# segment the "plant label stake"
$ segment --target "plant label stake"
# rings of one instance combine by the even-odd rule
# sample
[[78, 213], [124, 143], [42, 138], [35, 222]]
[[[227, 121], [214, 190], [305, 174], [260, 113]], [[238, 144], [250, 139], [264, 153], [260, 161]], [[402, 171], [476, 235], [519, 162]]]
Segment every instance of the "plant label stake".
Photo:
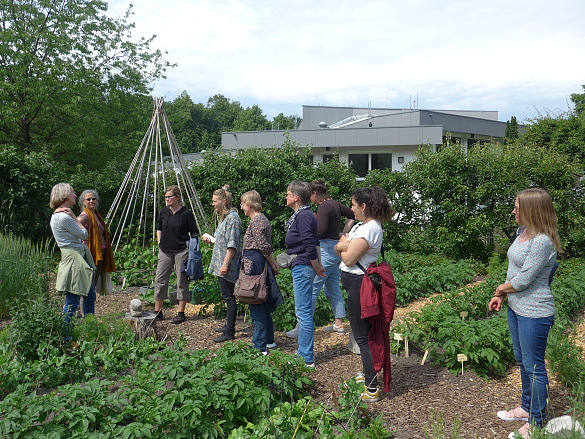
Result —
[[468, 312], [466, 311], [462, 311], [460, 314], [461, 319], [463, 320], [468, 316]]
[[421, 365], [424, 365], [426, 361], [429, 351], [427, 350], [425, 350], [425, 352], [421, 361]]
[[409, 350], [408, 341], [408, 337], [406, 337], [402, 334], [398, 333], [394, 333], [394, 340], [399, 341], [400, 341], [404, 340], [405, 346], [405, 357], [408, 358], [409, 356]]
[[458, 354], [457, 357], [457, 361], [461, 362], [461, 366], [462, 374], [463, 376], [464, 370], [464, 362], [467, 361], [468, 361], [468, 359], [467, 355], [463, 354]]

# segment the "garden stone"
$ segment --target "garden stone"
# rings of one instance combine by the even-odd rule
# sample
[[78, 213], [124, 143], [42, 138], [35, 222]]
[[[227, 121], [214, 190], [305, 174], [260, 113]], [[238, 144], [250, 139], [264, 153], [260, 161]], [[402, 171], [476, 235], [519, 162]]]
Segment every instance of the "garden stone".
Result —
[[140, 317], [143, 315], [142, 306], [142, 302], [138, 299], [132, 299], [130, 303], [130, 313], [132, 317]]
[[544, 430], [551, 435], [546, 437], [562, 439], [581, 439], [585, 438], [585, 431], [578, 421], [570, 416], [563, 416], [552, 419], [548, 422]]
[[157, 313], [142, 312], [142, 302], [138, 299], [133, 299], [130, 303], [130, 311], [125, 314], [125, 319], [130, 321], [130, 323], [133, 327], [136, 333], [138, 340], [148, 337], [157, 337], [156, 319]]

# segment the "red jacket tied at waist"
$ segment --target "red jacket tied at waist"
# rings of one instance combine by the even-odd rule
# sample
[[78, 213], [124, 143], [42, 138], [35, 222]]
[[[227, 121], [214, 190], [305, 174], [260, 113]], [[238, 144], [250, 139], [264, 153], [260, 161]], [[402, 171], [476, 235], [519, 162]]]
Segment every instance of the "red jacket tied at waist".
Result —
[[396, 298], [396, 290], [394, 278], [392, 272], [388, 263], [384, 261], [379, 264], [372, 264], [367, 270], [368, 274], [376, 273], [380, 275], [382, 283], [382, 287], [380, 291], [376, 290], [368, 276], [364, 274], [360, 292], [361, 315], [362, 319], [368, 319], [372, 326], [368, 336], [368, 339], [375, 371], [377, 373], [384, 369], [384, 391], [389, 393], [391, 380], [391, 367], [389, 333], [390, 324], [393, 318]]

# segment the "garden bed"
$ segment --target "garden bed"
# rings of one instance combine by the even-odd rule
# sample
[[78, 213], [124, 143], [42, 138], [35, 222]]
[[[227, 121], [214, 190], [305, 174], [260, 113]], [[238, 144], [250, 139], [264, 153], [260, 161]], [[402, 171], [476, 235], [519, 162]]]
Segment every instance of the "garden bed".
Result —
[[[425, 429], [431, 432], [432, 424], [440, 428], [443, 423], [445, 432], [451, 432], [456, 422], [461, 421], [460, 436], [471, 439], [506, 437], [513, 428], [519, 428], [522, 423], [502, 422], [495, 416], [496, 411], [517, 405], [520, 393], [519, 372], [514, 366], [507, 377], [484, 381], [469, 371], [456, 377], [446, 369], [428, 363], [421, 365], [421, 358], [416, 353], [410, 357], [393, 356], [393, 377], [392, 390], [378, 402], [368, 406], [373, 415], [383, 414], [389, 428], [394, 431], [396, 439], [425, 438]], [[360, 357], [347, 350], [348, 335], [328, 334], [318, 328], [315, 333], [316, 366], [314, 396], [317, 400], [329, 403], [341, 382], [354, 376], [360, 369]], [[166, 335], [168, 341], [176, 340], [182, 332], [190, 349], [214, 348], [219, 346], [211, 340], [217, 335], [213, 330], [225, 323], [208, 315], [198, 315], [202, 306], [188, 304], [186, 310], [187, 321], [178, 325], [171, 324], [170, 319], [175, 315], [176, 307], [165, 310], [165, 320], [159, 323], [159, 334]], [[131, 288], [126, 291], [98, 297], [96, 315], [116, 313], [123, 314], [128, 308], [130, 300], [138, 296], [138, 289]], [[560, 416], [570, 404], [567, 397], [567, 391], [555, 381], [551, 380], [550, 408], [552, 416]], [[236, 340], [251, 342], [252, 323], [239, 316], [236, 327]], [[276, 342], [282, 351], [293, 354], [296, 350], [296, 340], [287, 338], [283, 332], [276, 332]], [[396, 311], [395, 320], [399, 320], [405, 313], [421, 307], [428, 299], [422, 299]]]

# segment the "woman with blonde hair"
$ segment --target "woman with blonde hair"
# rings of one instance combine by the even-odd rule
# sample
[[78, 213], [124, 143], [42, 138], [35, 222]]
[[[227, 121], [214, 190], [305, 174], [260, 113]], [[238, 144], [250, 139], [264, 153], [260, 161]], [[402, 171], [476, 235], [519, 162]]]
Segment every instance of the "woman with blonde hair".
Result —
[[244, 273], [248, 275], [261, 275], [266, 266], [267, 272], [266, 282], [268, 293], [267, 301], [259, 304], [250, 304], [249, 308], [254, 326], [254, 331], [252, 339], [253, 346], [265, 355], [267, 354], [267, 348], [275, 348], [274, 329], [272, 314], [283, 301], [282, 296], [275, 279], [274, 274], [278, 274], [278, 267], [273, 257], [272, 232], [270, 223], [266, 216], [261, 213], [262, 205], [261, 197], [257, 191], [251, 190], [241, 195], [241, 208], [245, 215], [249, 217], [250, 221], [244, 236], [242, 259]]
[[164, 302], [168, 297], [168, 289], [170, 277], [174, 267], [177, 278], [177, 287], [178, 311], [176, 316], [170, 322], [174, 324], [180, 324], [186, 320], [185, 313], [186, 304], [191, 300], [188, 275], [182, 269], [188, 257], [188, 242], [190, 238], [198, 234], [196, 223], [192, 212], [183, 205], [180, 187], [172, 185], [166, 188], [165, 193], [166, 206], [161, 209], [158, 216], [156, 226], [156, 233], [159, 249], [154, 291], [155, 299], [155, 310], [158, 320], [164, 320], [162, 309]]
[[214, 342], [221, 343], [235, 338], [235, 325], [237, 313], [237, 305], [233, 290], [239, 274], [239, 261], [241, 253], [242, 225], [236, 209], [232, 205], [232, 197], [226, 186], [222, 188], [214, 191], [212, 197], [212, 205], [217, 218], [218, 224], [213, 237], [204, 235], [202, 239], [206, 243], [214, 245], [209, 269], [209, 273], [217, 276], [223, 299], [226, 305], [227, 311], [226, 325], [221, 328], [217, 328], [215, 332], [221, 332], [222, 334], [214, 338]]
[[79, 197], [79, 205], [83, 210], [78, 219], [88, 231], [88, 237], [87, 244], [92, 254], [96, 268], [92, 282], [97, 293], [101, 294], [105, 294], [109, 293], [108, 288], [109, 282], [109, 273], [114, 272], [115, 268], [112, 248], [107, 226], [105, 222], [97, 209], [99, 204], [99, 193], [95, 190], [84, 190]]
[[70, 183], [58, 183], [52, 189], [50, 197], [50, 207], [55, 209], [50, 222], [51, 229], [62, 256], [57, 275], [56, 290], [65, 294], [64, 310], [66, 323], [68, 323], [77, 310], [83, 296], [83, 315], [93, 314], [96, 296], [92, 281], [95, 268], [94, 262], [90, 251], [82, 242], [88, 238], [88, 232], [76, 217], [71, 208], [76, 202], [77, 197]]
[[549, 331], [554, 323], [555, 306], [550, 287], [550, 276], [556, 261], [557, 253], [561, 249], [557, 226], [557, 220], [551, 197], [544, 189], [532, 188], [518, 192], [513, 213], [522, 230], [508, 250], [509, 264], [505, 283], [498, 286], [488, 306], [490, 310], [499, 311], [505, 298], [508, 297], [508, 321], [515, 358], [520, 367], [522, 387], [521, 405], [508, 411], [503, 410], [496, 413], [499, 418], [508, 421], [525, 421], [524, 425], [516, 432], [510, 433], [509, 438], [530, 438], [533, 425], [540, 427], [546, 415], [548, 392], [548, 378], [545, 362], [545, 353]]

